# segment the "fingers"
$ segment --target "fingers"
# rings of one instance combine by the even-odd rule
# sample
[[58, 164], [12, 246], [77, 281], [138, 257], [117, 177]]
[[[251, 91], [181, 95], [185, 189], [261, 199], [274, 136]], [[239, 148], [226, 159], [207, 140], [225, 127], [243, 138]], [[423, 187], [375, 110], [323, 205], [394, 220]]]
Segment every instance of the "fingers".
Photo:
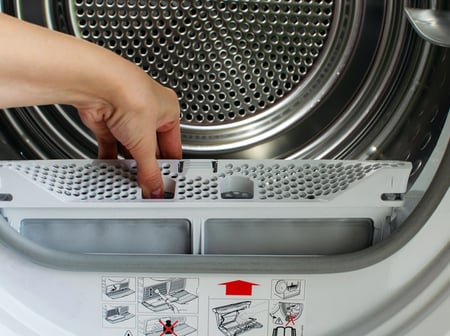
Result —
[[108, 131], [103, 134], [99, 135], [96, 134], [96, 138], [98, 143], [98, 158], [101, 159], [116, 159], [118, 150], [117, 149], [117, 141], [112, 134]]
[[117, 145], [117, 141], [121, 142], [126, 139], [130, 141], [127, 148], [126, 141], [123, 150], [126, 157], [135, 158], [138, 168], [138, 181], [141, 187], [144, 198], [160, 198], [164, 191], [163, 184], [158, 163], [155, 156], [156, 144], [156, 132], [143, 131], [141, 127], [130, 127], [130, 125], [122, 124], [118, 128], [112, 127], [102, 118], [96, 118], [96, 114], [85, 109], [79, 109], [80, 116], [86, 126], [90, 128], [95, 135], [98, 143], [98, 159], [116, 159], [118, 154]]
[[[134, 158], [137, 164], [138, 180], [144, 198], [161, 198], [164, 194], [164, 186], [157, 158], [181, 159], [182, 153], [179, 120], [179, 112], [178, 99], [174, 91], [158, 86], [152, 87], [156, 93], [152, 95], [145, 95], [147, 101], [128, 99], [121, 99], [115, 104], [94, 104], [90, 106], [78, 107], [82, 121], [95, 133], [99, 148], [98, 158], [103, 159], [116, 159], [118, 152], [117, 143], [122, 143], [124, 156], [128, 158]], [[144, 79], [148, 80], [147, 74]]]
[[136, 160], [138, 173], [138, 181], [142, 190], [142, 194], [144, 198], [161, 198], [164, 193], [164, 187], [159, 166], [155, 157], [156, 143], [156, 134], [145, 133], [147, 134], [137, 142], [132, 148], [127, 148], [132, 157]]
[[91, 129], [95, 136], [98, 144], [98, 159], [116, 159], [118, 150], [117, 149], [117, 141], [115, 137], [111, 131], [105, 123], [103, 119], [99, 118], [91, 111], [87, 109], [78, 108], [82, 120], [85, 125]]
[[[134, 158], [136, 161], [138, 169], [138, 181], [142, 191], [142, 196], [145, 198], [161, 198], [164, 193], [164, 188], [159, 166], [157, 162], [155, 152], [156, 148], [156, 139], [152, 139], [151, 135], [148, 136], [141, 139], [134, 147], [130, 148], [122, 146], [122, 152], [125, 158], [129, 159]], [[100, 135], [96, 135], [99, 147], [98, 158], [101, 159], [117, 159], [117, 141], [111, 132], [105, 132]]]
[[138, 167], [138, 181], [140, 185], [142, 190], [142, 194], [143, 198], [163, 198], [164, 194], [164, 186], [160, 171], [159, 165], [157, 162], [156, 158], [153, 158], [144, 163], [141, 161], [136, 160]]
[[136, 160], [138, 169], [138, 181], [142, 190], [144, 198], [162, 198], [164, 194], [164, 186], [157, 158], [182, 159], [181, 134], [180, 136], [179, 120], [167, 126], [166, 124], [164, 132], [146, 133], [146, 136], [140, 140], [138, 144], [132, 148], [128, 148], [127, 152]]
[[120, 150], [120, 154], [122, 154], [125, 159], [133, 159], [133, 157], [127, 148], [120, 144], [119, 145]]
[[181, 159], [182, 155], [182, 151], [180, 139], [180, 130], [178, 123], [174, 123], [172, 127], [163, 132], [158, 132], [154, 140], [143, 140], [143, 145], [139, 148], [135, 148], [129, 151], [132, 157], [136, 160], [138, 168], [138, 181], [142, 189], [144, 198], [161, 198], [164, 194], [164, 186], [161, 175], [159, 165], [156, 158], [160, 158]]
[[157, 136], [158, 142], [158, 146], [161, 158], [180, 159], [182, 158], [181, 133], [180, 135], [179, 121], [178, 120], [169, 128], [163, 132], [158, 132]]
[[165, 111], [160, 121], [162, 122], [157, 128], [157, 136], [159, 152], [161, 158], [181, 159], [182, 153], [180, 127], [180, 108], [177, 94], [172, 90], [164, 87], [162, 90], [165, 98], [163, 100], [164, 104], [162, 110]]

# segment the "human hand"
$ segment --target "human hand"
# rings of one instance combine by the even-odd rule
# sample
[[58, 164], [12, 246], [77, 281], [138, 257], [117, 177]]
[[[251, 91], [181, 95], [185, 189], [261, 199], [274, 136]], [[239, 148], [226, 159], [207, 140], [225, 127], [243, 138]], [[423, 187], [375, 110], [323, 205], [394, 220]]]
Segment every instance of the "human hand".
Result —
[[137, 161], [139, 182], [145, 198], [162, 196], [164, 189], [157, 158], [180, 159], [182, 153], [180, 140], [178, 99], [173, 91], [162, 86], [156, 82], [137, 66], [110, 51], [83, 40], [18, 20], [14, 18], [0, 13], [0, 45], [2, 45], [2, 55], [0, 65], [0, 108], [35, 105], [58, 104], [70, 104], [78, 109], [81, 119], [95, 134], [99, 147], [99, 159], [113, 159], [117, 157], [117, 142], [121, 144], [127, 153]]
[[177, 96], [173, 91], [151, 81], [149, 77], [146, 75], [126, 80], [133, 86], [140, 86], [140, 92], [128, 90], [132, 97], [118, 96], [116, 103], [100, 104], [96, 103], [92, 104], [86, 103], [76, 106], [82, 120], [94, 133], [97, 139], [99, 150], [98, 155], [100, 159], [112, 159], [117, 158], [117, 141], [124, 148], [125, 157], [136, 159], [138, 170], [138, 181], [142, 189], [144, 198], [161, 198], [164, 192], [164, 188], [157, 159], [161, 158], [180, 159], [182, 154], [180, 137], [179, 118], [179, 108]]

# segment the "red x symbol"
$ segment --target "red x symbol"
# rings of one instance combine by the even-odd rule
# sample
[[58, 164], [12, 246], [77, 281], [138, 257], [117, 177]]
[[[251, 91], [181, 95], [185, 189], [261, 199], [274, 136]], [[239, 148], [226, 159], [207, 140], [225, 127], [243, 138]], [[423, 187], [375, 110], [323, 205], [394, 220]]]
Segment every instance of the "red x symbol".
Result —
[[175, 326], [178, 322], [178, 320], [173, 323], [174, 324], [167, 325], [160, 320], [159, 319], [159, 323], [164, 327], [164, 330], [160, 335], [160, 336], [169, 335], [179, 336], [174, 332], [174, 328]]
[[289, 324], [290, 323], [292, 323], [292, 325], [295, 325], [295, 317], [297, 316], [290, 314], [289, 315], [289, 320], [286, 324], [287, 327]]

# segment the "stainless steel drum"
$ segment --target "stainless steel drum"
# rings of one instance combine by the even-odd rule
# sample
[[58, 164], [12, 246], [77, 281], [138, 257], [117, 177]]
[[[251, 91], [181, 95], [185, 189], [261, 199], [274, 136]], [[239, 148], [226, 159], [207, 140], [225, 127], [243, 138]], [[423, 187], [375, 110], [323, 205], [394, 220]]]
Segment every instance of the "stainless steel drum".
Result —
[[[404, 6], [429, 7], [428, 1], [285, 0], [260, 1], [142, 0], [80, 0], [14, 1], [0, 0], [0, 9], [16, 16], [87, 40], [109, 49], [137, 64], [153, 78], [176, 91], [179, 97], [183, 146], [186, 157], [243, 158], [321, 158], [396, 159], [412, 161], [415, 167], [413, 175], [420, 171], [436, 141], [449, 108], [450, 60], [448, 49], [431, 45], [419, 38], [410, 27], [404, 13]], [[1, 113], [1, 133], [13, 152], [23, 158], [77, 158], [96, 157], [96, 144], [91, 132], [82, 125], [75, 111], [70, 106], [41, 106], [6, 110]], [[436, 8], [444, 6], [446, 1], [433, 1]]]

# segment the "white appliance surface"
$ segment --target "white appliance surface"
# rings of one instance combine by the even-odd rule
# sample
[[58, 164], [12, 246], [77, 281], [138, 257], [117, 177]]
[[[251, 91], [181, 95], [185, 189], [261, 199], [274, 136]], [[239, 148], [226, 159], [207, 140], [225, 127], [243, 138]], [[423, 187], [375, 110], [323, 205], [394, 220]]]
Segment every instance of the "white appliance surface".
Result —
[[[450, 215], [450, 191], [448, 191], [433, 215], [419, 233], [401, 249], [385, 260], [366, 268], [350, 272], [323, 274], [279, 274], [269, 275], [247, 274], [164, 274], [152, 273], [78, 272], [57, 270], [39, 266], [16, 254], [5, 246], [0, 245], [0, 333], [5, 336], [28, 335], [97, 335], [104, 336], [145, 335], [144, 323], [149, 320], [172, 314], [174, 323], [181, 314], [190, 327], [196, 330], [192, 335], [224, 335], [218, 328], [212, 308], [249, 301], [255, 309], [246, 316], [255, 318], [265, 327], [246, 331], [247, 335], [270, 335], [280, 322], [269, 316], [276, 303], [284, 301], [301, 304], [303, 309], [301, 316], [287, 321], [283, 321], [283, 325], [297, 328], [297, 335], [446, 335], [450, 329], [449, 311], [449, 301], [450, 255], [448, 245], [450, 234], [448, 219]], [[185, 290], [193, 295], [186, 303], [168, 302], [171, 310], [160, 313], [147, 310], [140, 302], [139, 291], [153, 283], [161, 283], [178, 278], [185, 279], [177, 290]], [[104, 290], [106, 282], [125, 279], [131, 280], [131, 297], [118, 299], [120, 304], [107, 297]], [[105, 311], [114, 306], [129, 306], [126, 312], [136, 316], [119, 323], [112, 324], [105, 321]], [[233, 295], [233, 286], [223, 286], [239, 279], [254, 284], [250, 293]], [[282, 298], [275, 290], [275, 285], [279, 291], [297, 283], [301, 285], [301, 293], [296, 297]], [[279, 280], [285, 280], [285, 286], [280, 285]]]
[[[365, 335], [374, 336], [383, 335], [441, 336], [449, 334], [450, 326], [450, 245], [450, 189], [447, 190], [439, 205], [420, 231], [390, 256], [367, 267], [345, 272], [335, 272], [331, 266], [328, 273], [319, 274], [287, 272], [282, 274], [222, 273], [162, 273], [150, 270], [143, 272], [117, 272], [73, 271], [49, 268], [37, 264], [0, 242], [0, 336], [39, 336], [43, 335], [74, 336], [88, 335], [109, 336], [128, 336], [179, 335], [219, 336], [226, 335], [272, 336], [285, 335], [319, 336], [324, 335]], [[448, 120], [444, 132], [428, 167], [429, 175], [421, 177], [412, 188], [411, 202], [426, 189], [448, 143], [450, 124]]]

